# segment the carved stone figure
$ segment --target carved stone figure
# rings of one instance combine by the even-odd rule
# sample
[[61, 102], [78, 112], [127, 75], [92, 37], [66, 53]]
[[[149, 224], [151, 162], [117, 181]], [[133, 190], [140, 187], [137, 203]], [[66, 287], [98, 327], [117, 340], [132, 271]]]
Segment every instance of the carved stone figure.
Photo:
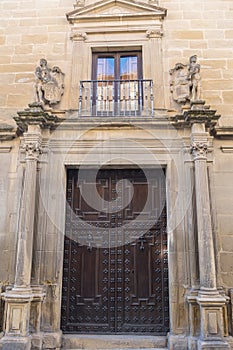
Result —
[[200, 70], [200, 66], [197, 62], [197, 57], [198, 56], [194, 55], [190, 57], [189, 62], [188, 68], [189, 74], [190, 84], [190, 88], [191, 94], [190, 99], [194, 101], [199, 100], [200, 100], [201, 88], [201, 81]]
[[200, 66], [197, 62], [197, 55], [192, 55], [189, 60], [189, 64], [185, 65], [181, 63], [177, 63], [174, 68], [169, 71], [171, 77], [170, 86], [170, 90], [172, 94], [173, 100], [180, 104], [184, 104], [190, 101], [196, 101], [201, 99], [201, 85]]
[[51, 69], [47, 66], [47, 60], [42, 58], [40, 61], [40, 65], [36, 68], [35, 73], [36, 78], [35, 85], [35, 96], [36, 102], [52, 105], [59, 103], [63, 94], [64, 90], [64, 74], [59, 67], [55, 66]]

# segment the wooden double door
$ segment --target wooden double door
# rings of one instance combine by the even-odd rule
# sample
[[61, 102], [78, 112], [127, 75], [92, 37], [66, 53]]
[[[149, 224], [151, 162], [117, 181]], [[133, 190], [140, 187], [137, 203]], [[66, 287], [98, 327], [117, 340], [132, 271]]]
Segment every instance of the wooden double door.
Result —
[[[119, 333], [156, 334], [160, 335], [166, 334], [169, 329], [168, 274], [166, 222], [165, 189], [164, 177], [157, 169], [149, 170], [150, 186], [147, 181], [147, 177], [141, 169], [107, 169], [99, 170], [93, 182], [93, 171], [86, 169], [85, 176], [79, 177], [78, 170], [68, 170], [67, 179], [67, 197], [66, 230], [64, 246], [64, 257], [61, 324], [64, 333], [91, 333], [110, 334]], [[93, 201], [93, 206], [90, 202], [91, 195], [84, 196], [84, 190], [91, 193], [93, 183], [98, 194], [103, 200], [102, 209]], [[148, 205], [148, 195], [150, 200]]]

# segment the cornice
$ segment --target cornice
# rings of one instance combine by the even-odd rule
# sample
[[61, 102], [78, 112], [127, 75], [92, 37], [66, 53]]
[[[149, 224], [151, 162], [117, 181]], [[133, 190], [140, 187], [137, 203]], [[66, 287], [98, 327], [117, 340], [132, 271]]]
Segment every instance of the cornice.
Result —
[[212, 131], [213, 136], [216, 138], [222, 139], [226, 139], [233, 140], [233, 126], [215, 126]]
[[[153, 16], [161, 19], [165, 17], [167, 12], [165, 8], [160, 7], [153, 4], [149, 4], [141, 1], [117, 0], [101, 0], [87, 6], [76, 7], [73, 11], [66, 14], [67, 20], [72, 24], [80, 22], [98, 19], [109, 20], [115, 20], [118, 18], [122, 19], [127, 18], [149, 17]], [[114, 7], [112, 6], [119, 5], [128, 10], [124, 13], [120, 13], [108, 12], [110, 13], [101, 12], [102, 9]], [[129, 12], [131, 8], [132, 12]]]
[[170, 121], [174, 126], [175, 127], [179, 129], [185, 128], [189, 128], [194, 124], [205, 124], [206, 128], [208, 128], [211, 130], [215, 127], [220, 117], [220, 115], [216, 114], [216, 110], [212, 110], [209, 106], [205, 106], [205, 101], [194, 101], [196, 102], [191, 102], [191, 104], [190, 108], [186, 109], [184, 109], [182, 114], [178, 114], [169, 118]]
[[1, 124], [0, 125], [0, 141], [8, 141], [14, 139], [16, 136], [17, 138], [16, 128], [7, 124], [3, 124], [5, 123]]
[[55, 127], [60, 123], [60, 119], [55, 115], [51, 114], [44, 110], [43, 105], [39, 103], [31, 103], [33, 104], [29, 104], [29, 107], [22, 111], [18, 111], [16, 116], [14, 118], [19, 129], [19, 131], [23, 132], [27, 131], [28, 125], [39, 125], [42, 129], [46, 128], [50, 129]]

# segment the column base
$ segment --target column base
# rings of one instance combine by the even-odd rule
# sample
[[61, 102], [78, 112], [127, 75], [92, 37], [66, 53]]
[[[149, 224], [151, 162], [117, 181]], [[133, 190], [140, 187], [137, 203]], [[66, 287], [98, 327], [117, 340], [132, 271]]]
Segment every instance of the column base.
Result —
[[52, 349], [55, 350], [59, 350], [61, 347], [62, 332], [60, 331], [52, 333], [44, 333], [43, 336], [43, 348], [44, 350], [48, 350]]
[[188, 348], [188, 341], [187, 337], [183, 335], [179, 335], [169, 334], [168, 337], [168, 349], [171, 350], [187, 350]]
[[31, 349], [36, 350], [41, 350], [43, 347], [43, 333], [36, 333], [31, 335], [32, 339], [31, 340]]
[[211, 349], [218, 350], [229, 350], [231, 349], [229, 344], [223, 341], [205, 341], [199, 340], [197, 349], [200, 350], [207, 350]]
[[0, 341], [0, 349], [3, 350], [31, 350], [31, 339], [30, 337], [10, 336], [4, 336]]

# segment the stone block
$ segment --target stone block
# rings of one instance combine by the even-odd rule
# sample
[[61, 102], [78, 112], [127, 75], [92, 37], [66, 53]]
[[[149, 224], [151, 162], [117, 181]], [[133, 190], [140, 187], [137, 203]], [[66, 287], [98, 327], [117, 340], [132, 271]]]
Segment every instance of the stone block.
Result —
[[0, 349], [3, 350], [31, 350], [31, 345], [30, 338], [16, 337], [3, 337], [0, 341]]
[[226, 70], [223, 70], [222, 72], [222, 78], [225, 79], [232, 79], [233, 73], [233, 66], [231, 70], [230, 68]]
[[26, 55], [27, 54], [31, 54], [32, 52], [33, 45], [32, 43], [30, 44], [20, 45], [16, 45], [15, 48], [15, 54], [22, 54]]
[[208, 46], [207, 41], [208, 40], [200, 40], [202, 41], [194, 40], [196, 41], [191, 41], [190, 44], [190, 48], [193, 49], [207, 49]]
[[221, 237], [222, 243], [222, 250], [226, 252], [233, 252], [233, 233], [232, 231], [232, 236], [225, 236]]
[[233, 253], [231, 252], [226, 252], [222, 253], [221, 251], [220, 255], [221, 269], [221, 271], [226, 272], [233, 273]]
[[186, 30], [182, 31], [174, 31], [173, 33], [173, 37], [175, 37], [177, 39], [182, 39], [195, 40], [199, 40], [203, 39], [203, 32], [199, 30], [193, 31], [195, 30], [191, 30], [189, 31]]
[[0, 44], [3, 45], [5, 44], [5, 36], [1, 35], [0, 38]]
[[17, 34], [13, 35], [7, 35], [6, 38], [6, 44], [9, 45], [15, 45], [19, 43], [21, 39], [21, 35], [20, 34]]
[[198, 343], [198, 350], [207, 350], [211, 349], [214, 350], [230, 350], [230, 345], [227, 343], [223, 341], [216, 341], [212, 340], [208, 341], [203, 341], [199, 340]]
[[208, 18], [202, 19], [198, 18], [200, 19], [194, 19], [190, 21], [191, 23], [191, 27], [194, 28], [198, 28], [198, 29], [202, 28], [204, 34], [205, 29], [217, 29], [216, 20], [211, 19], [209, 20]]
[[11, 56], [0, 56], [0, 64], [9, 64], [11, 61]]
[[0, 73], [8, 73], [13, 72], [11, 73], [22, 72], [33, 72], [35, 68], [35, 65], [32, 63], [33, 64], [23, 63], [21, 64], [16, 64], [4, 65], [0, 65]]
[[30, 43], [36, 44], [40, 44], [47, 43], [48, 41], [48, 35], [46, 34], [36, 34], [32, 35], [31, 34], [27, 35], [23, 35], [21, 41], [22, 44], [32, 44]]
[[46, 349], [47, 350], [51, 349], [55, 349], [59, 348], [60, 350], [61, 344], [61, 333], [60, 331], [56, 333], [44, 333], [42, 344], [43, 344], [42, 349]]
[[233, 29], [227, 30], [229, 29], [225, 30], [225, 38], [228, 39], [233, 39]]
[[223, 283], [223, 286], [226, 288], [231, 288], [232, 286], [233, 277], [233, 273], [226, 272], [222, 272], [221, 275]]
[[228, 90], [232, 89], [232, 82], [228, 80], [218, 79], [220, 80], [203, 80], [202, 83], [202, 87], [203, 91], [208, 90], [217, 90], [219, 91], [224, 90]]
[[28, 103], [30, 103], [30, 99], [32, 99], [32, 94], [27, 94], [26, 88], [25, 90], [25, 94], [13, 94], [8, 96], [8, 106], [11, 107], [19, 108], [23, 108], [27, 107]]
[[227, 65], [227, 61], [222, 59], [217, 59], [215, 58], [214, 60], [209, 58], [206, 58], [203, 63], [205, 69], [209, 68], [212, 69], [216, 69], [218, 68], [225, 69]]
[[233, 98], [233, 83], [232, 85], [232, 90], [230, 91], [223, 91], [222, 95], [223, 97], [223, 102], [229, 104], [233, 105], [232, 104]]

